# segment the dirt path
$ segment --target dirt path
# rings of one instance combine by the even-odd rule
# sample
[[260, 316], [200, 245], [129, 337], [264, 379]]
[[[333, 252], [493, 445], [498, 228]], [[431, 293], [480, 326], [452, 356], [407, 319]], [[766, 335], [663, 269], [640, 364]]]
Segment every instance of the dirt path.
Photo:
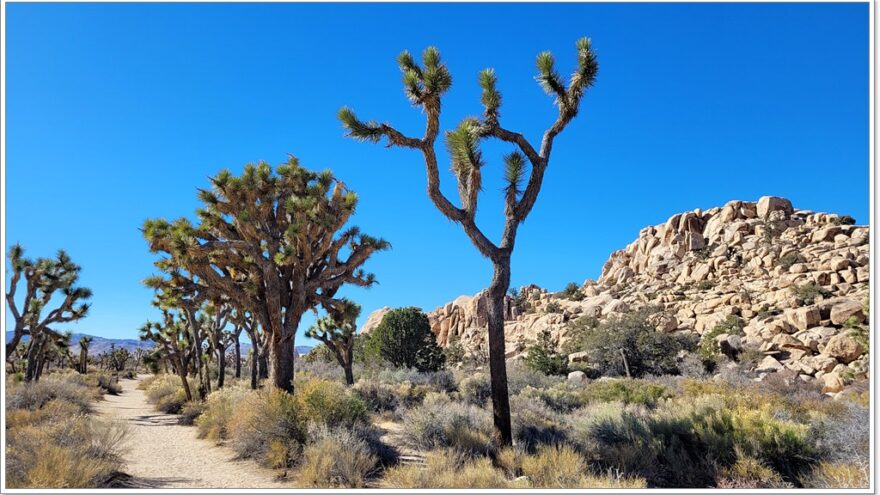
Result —
[[98, 403], [95, 408], [103, 416], [124, 421], [130, 430], [127, 436], [124, 471], [132, 477], [123, 481], [127, 488], [288, 488], [292, 485], [278, 481], [274, 472], [259, 466], [255, 462], [236, 460], [233, 450], [196, 438], [196, 427], [177, 425], [177, 416], [157, 412], [147, 401], [143, 391], [137, 389], [138, 380], [120, 379], [124, 393], [118, 396], [105, 395], [105, 400]]

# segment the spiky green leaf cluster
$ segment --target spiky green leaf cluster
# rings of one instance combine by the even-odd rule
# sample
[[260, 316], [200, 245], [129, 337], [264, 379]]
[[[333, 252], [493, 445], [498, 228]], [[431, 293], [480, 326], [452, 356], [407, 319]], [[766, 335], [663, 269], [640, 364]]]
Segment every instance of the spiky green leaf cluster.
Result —
[[347, 136], [363, 141], [367, 141], [375, 143], [380, 141], [383, 134], [381, 127], [378, 123], [371, 121], [367, 122], [363, 122], [359, 120], [351, 109], [347, 107], [343, 107], [338, 113], [337, 117], [342, 122], [343, 126], [347, 131]]

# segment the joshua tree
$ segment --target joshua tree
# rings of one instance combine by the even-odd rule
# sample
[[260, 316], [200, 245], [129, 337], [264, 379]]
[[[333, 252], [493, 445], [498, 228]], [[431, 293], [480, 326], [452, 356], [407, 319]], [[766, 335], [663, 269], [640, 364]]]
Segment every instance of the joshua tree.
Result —
[[213, 191], [202, 190], [199, 197], [206, 207], [197, 211], [201, 223], [197, 226], [182, 218], [172, 223], [162, 220], [147, 220], [143, 230], [152, 251], [168, 254], [168, 262], [191, 273], [200, 283], [226, 298], [238, 309], [249, 311], [267, 335], [271, 362], [270, 382], [279, 389], [293, 392], [295, 334], [302, 315], [319, 304], [328, 303], [345, 283], [368, 287], [375, 282], [373, 275], [365, 273], [361, 268], [371, 254], [388, 246], [387, 242], [362, 234], [355, 226], [338, 234], [354, 212], [358, 197], [328, 171], [314, 173], [300, 166], [297, 159], [291, 156], [287, 163], [277, 167], [275, 175], [269, 164], [247, 165], [239, 178], [224, 170], [211, 180]]
[[347, 385], [354, 385], [354, 380], [352, 368], [353, 360], [353, 349], [356, 333], [356, 320], [361, 310], [360, 306], [346, 299], [340, 299], [337, 305], [328, 310], [328, 315], [320, 319], [306, 331], [306, 336], [317, 339], [324, 343], [334, 355], [339, 365], [343, 368]]
[[241, 378], [241, 348], [240, 337], [245, 328], [245, 324], [241, 320], [242, 316], [242, 312], [234, 310], [230, 316], [230, 320], [233, 324], [233, 329], [230, 335], [232, 342], [235, 367], [234, 368], [234, 377], [237, 379]]
[[[554, 139], [577, 114], [584, 92], [593, 84], [598, 68], [597, 60], [588, 37], [577, 41], [577, 66], [567, 86], [555, 68], [554, 57], [548, 51], [537, 55], [538, 80], [545, 91], [554, 98], [559, 111], [556, 119], [544, 133], [540, 146], [536, 148], [521, 134], [502, 127], [499, 113], [502, 97], [496, 86], [496, 77], [492, 68], [481, 71], [478, 78], [482, 91], [483, 116], [479, 118], [466, 118], [453, 130], [445, 133], [446, 143], [452, 162], [452, 168], [457, 180], [461, 206], [455, 206], [441, 191], [435, 144], [440, 131], [441, 96], [451, 87], [452, 78], [437, 49], [432, 47], [425, 50], [420, 66], [406, 50], [398, 58], [406, 95], [412, 103], [423, 111], [427, 119], [426, 129], [422, 138], [410, 137], [387, 124], [360, 121], [349, 108], [340, 109], [339, 116], [350, 137], [376, 143], [385, 138], [389, 146], [412, 148], [422, 153], [426, 167], [429, 198], [444, 216], [460, 225], [481, 254], [492, 262], [494, 275], [488, 290], [488, 316], [489, 354], [494, 422], [504, 445], [512, 442], [506, 372], [504, 337], [504, 298], [510, 282], [510, 263], [518, 227], [526, 218], [535, 204], [549, 161]], [[475, 218], [479, 193], [482, 189], [482, 167], [484, 163], [480, 148], [481, 140], [496, 139], [513, 146], [515, 150], [504, 156], [506, 186], [504, 190], [505, 206], [505, 221], [500, 243], [494, 244], [475, 223]], [[531, 169], [525, 189], [520, 187], [529, 164]]]
[[93, 338], [89, 336], [82, 336], [79, 341], [80, 352], [79, 363], [79, 367], [78, 371], [83, 374], [87, 373], [88, 365], [88, 350]]
[[[49, 325], [76, 321], [86, 316], [90, 305], [84, 302], [89, 299], [92, 293], [89, 289], [75, 286], [78, 280], [81, 267], [73, 263], [69, 257], [63, 250], [59, 250], [55, 258], [42, 258], [31, 260], [23, 257], [23, 248], [17, 244], [10, 248], [8, 256], [12, 269], [9, 289], [5, 295], [14, 323], [12, 340], [6, 344], [6, 355], [7, 361], [24, 336], [30, 336], [27, 356], [28, 364], [25, 379], [30, 382], [37, 374], [37, 362], [50, 340], [58, 342], [62, 339], [62, 335], [50, 329]], [[54, 294], [60, 291], [65, 297], [56, 308], [49, 310], [43, 317], [43, 311], [47, 309]], [[25, 291], [22, 305], [18, 306], [16, 300], [16, 290], [23, 276], [25, 283]]]
[[231, 341], [230, 332], [226, 331], [226, 326], [229, 321], [230, 313], [232, 309], [228, 304], [209, 302], [204, 308], [203, 313], [204, 317], [202, 325], [206, 327], [208, 338], [209, 346], [217, 360], [218, 370], [219, 370], [217, 388], [223, 388], [225, 381], [226, 359], [226, 351]]
[[175, 318], [169, 310], [163, 310], [163, 323], [147, 321], [139, 330], [139, 336], [142, 341], [154, 341], [162, 356], [172, 363], [173, 368], [180, 377], [187, 401], [193, 400], [193, 396], [188, 379], [188, 372], [190, 360], [193, 355], [190, 348], [192, 344], [190, 335], [184, 323]]

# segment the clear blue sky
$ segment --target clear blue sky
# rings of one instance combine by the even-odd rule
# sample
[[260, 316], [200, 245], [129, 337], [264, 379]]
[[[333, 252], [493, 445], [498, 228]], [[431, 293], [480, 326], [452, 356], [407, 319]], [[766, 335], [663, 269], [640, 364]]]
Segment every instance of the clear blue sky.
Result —
[[[590, 35], [599, 56], [601, 70], [577, 120], [558, 138], [539, 202], [520, 232], [513, 262], [513, 286], [535, 283], [556, 291], [568, 282], [597, 277], [608, 254], [632, 241], [643, 226], [659, 223], [678, 212], [767, 195], [788, 196], [797, 207], [848, 214], [867, 224], [869, 212], [869, 113], [868, 4], [556, 4], [552, 5], [446, 4], [442, 5], [270, 4], [7, 4], [6, 244], [21, 242], [31, 256], [47, 256], [63, 246], [83, 268], [82, 283], [95, 291], [93, 312], [72, 330], [103, 336], [131, 336], [151, 312], [150, 293], [139, 281], [153, 273], [152, 259], [138, 229], [145, 218], [190, 215], [197, 206], [196, 189], [221, 168], [239, 169], [249, 161], [281, 162], [291, 152], [312, 169], [332, 168], [362, 199], [354, 221], [367, 233], [388, 238], [394, 249], [375, 256], [367, 265], [381, 285], [346, 292], [364, 306], [364, 315], [382, 306], [417, 305], [429, 310], [462, 294], [473, 294], [487, 285], [492, 271], [456, 225], [444, 220], [426, 198], [423, 164], [418, 153], [346, 140], [334, 115], [343, 104], [353, 106], [361, 117], [387, 120], [412, 135], [421, 132], [424, 117], [404, 99], [394, 58], [403, 48], [417, 53], [432, 43], [440, 48], [456, 80], [444, 104], [446, 128], [480, 111], [476, 74], [482, 67], [495, 67], [504, 96], [503, 124], [537, 141], [556, 111], [534, 80], [534, 55], [552, 49], [564, 74], [573, 68], [575, 39]], [[477, 220], [497, 239], [501, 218], [499, 154], [507, 147], [486, 146], [488, 180]], [[456, 197], [451, 175], [446, 174], [444, 190]]]

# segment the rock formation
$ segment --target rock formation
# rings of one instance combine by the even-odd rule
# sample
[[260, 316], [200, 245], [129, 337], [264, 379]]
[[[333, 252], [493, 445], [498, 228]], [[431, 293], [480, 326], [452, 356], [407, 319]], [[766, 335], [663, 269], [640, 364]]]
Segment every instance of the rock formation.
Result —
[[[733, 314], [742, 320], [744, 336], [718, 336], [721, 349], [754, 346], [766, 355], [756, 370], [766, 372], [789, 369], [805, 381], [819, 380], [830, 393], [841, 389], [844, 379], [866, 375], [869, 357], [847, 327], [865, 323], [869, 281], [869, 227], [853, 225], [852, 217], [794, 209], [789, 199], [763, 196], [758, 202], [735, 201], [704, 211], [699, 209], [675, 215], [662, 224], [642, 229], [634, 242], [610, 255], [597, 281], [587, 280], [580, 289], [582, 300], [568, 300], [534, 285], [522, 288], [517, 298], [508, 297], [506, 329], [508, 358], [519, 357], [542, 330], [549, 329], [557, 342], [564, 343], [567, 322], [586, 315], [601, 319], [649, 305], [660, 309], [650, 317], [657, 331], [706, 333]], [[485, 300], [481, 292], [473, 297], [462, 296], [428, 314], [439, 344], [445, 346], [456, 340], [473, 353], [486, 352]], [[381, 317], [372, 314], [367, 326], [376, 325]]]

